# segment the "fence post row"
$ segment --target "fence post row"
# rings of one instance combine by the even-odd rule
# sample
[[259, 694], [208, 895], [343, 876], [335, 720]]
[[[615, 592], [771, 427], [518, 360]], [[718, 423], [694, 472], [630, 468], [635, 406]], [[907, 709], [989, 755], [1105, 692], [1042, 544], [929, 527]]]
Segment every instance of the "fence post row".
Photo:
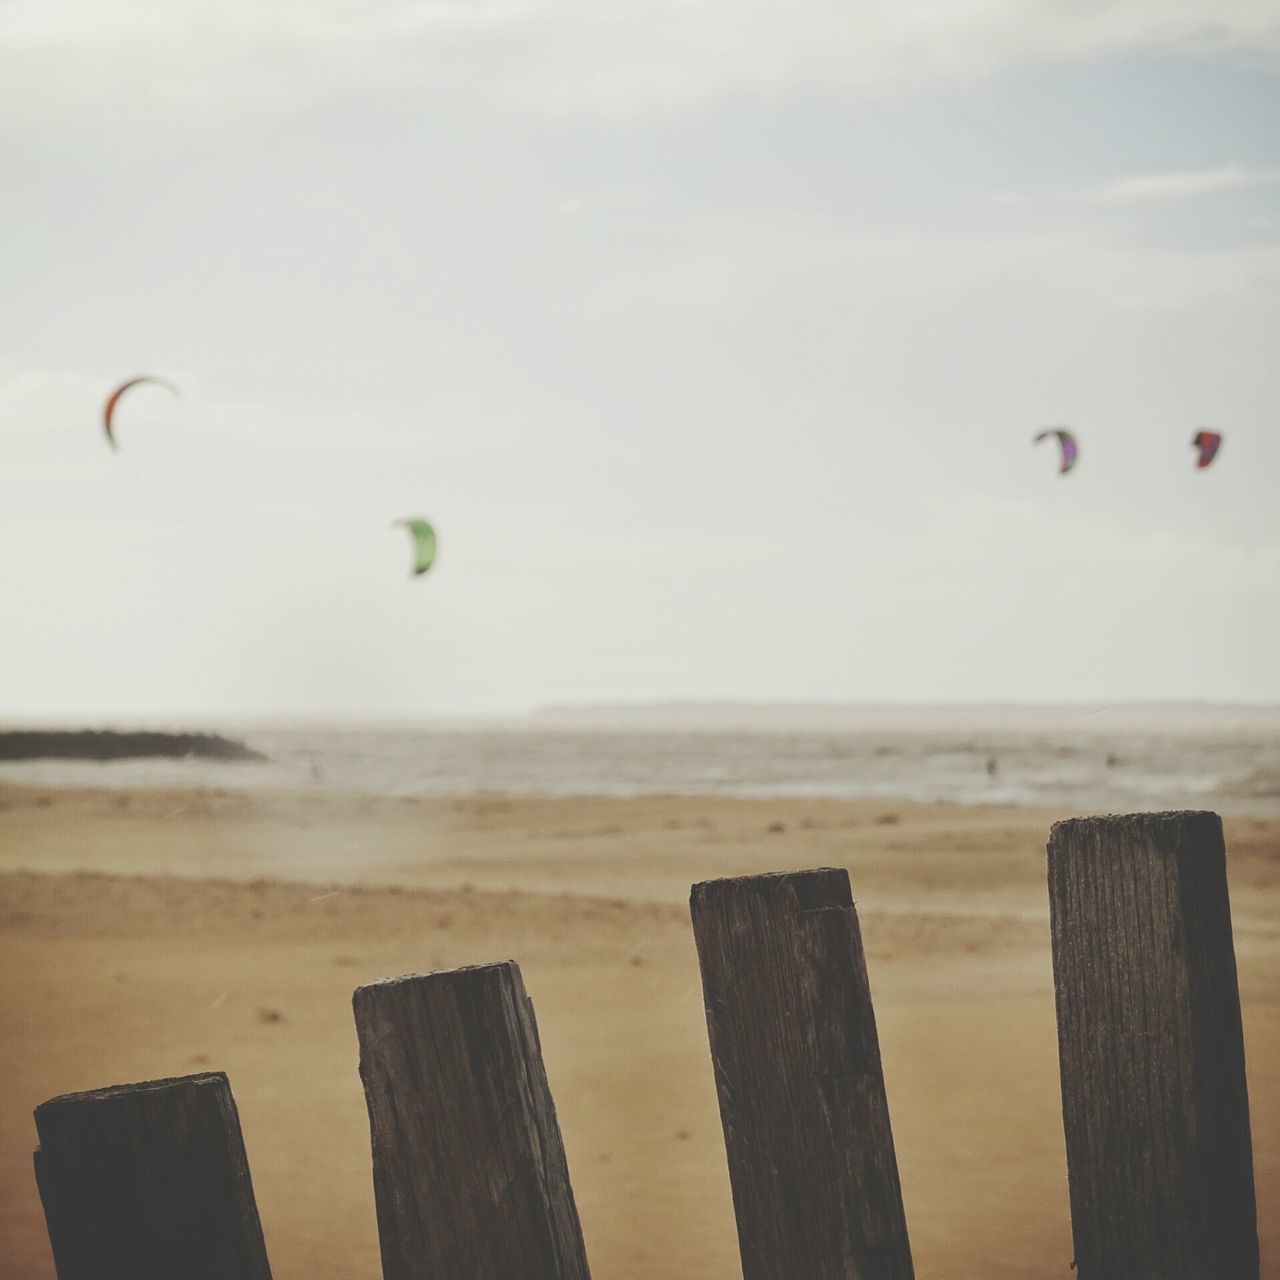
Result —
[[1259, 1256], [1243, 1042], [1221, 822], [1213, 813], [1189, 812], [1078, 819], [1054, 824], [1048, 844], [1048, 872], [1064, 1121], [1077, 1275], [1088, 1280], [1258, 1280]]
[[59, 1280], [175, 1280], [270, 1280], [270, 1272], [235, 1105], [225, 1074], [209, 1073], [59, 1096], [36, 1107], [35, 1120], [40, 1145], [34, 1154], [35, 1171]]
[[710, 881], [692, 887], [691, 908], [704, 989], [706, 1016], [735, 1207], [744, 1280], [912, 1280], [913, 1271], [864, 954], [846, 871], [826, 869]]
[[533, 1013], [517, 964], [509, 962], [374, 983], [356, 990], [353, 1001], [371, 1132], [375, 1195], [385, 1280], [589, 1280], [588, 1266], [555, 1111], [545, 1072]]

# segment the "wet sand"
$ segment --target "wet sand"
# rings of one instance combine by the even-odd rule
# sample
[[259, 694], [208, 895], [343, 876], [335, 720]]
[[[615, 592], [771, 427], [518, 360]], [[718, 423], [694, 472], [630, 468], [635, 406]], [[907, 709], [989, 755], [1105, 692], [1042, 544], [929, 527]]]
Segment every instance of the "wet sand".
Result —
[[[367, 1277], [379, 1273], [365, 1119], [349, 1000], [356, 984], [394, 974], [511, 957], [520, 961], [536, 1010], [593, 1269], [599, 1280], [738, 1275], [737, 1250], [687, 906], [688, 884], [711, 876], [825, 865], [849, 868], [867, 949], [913, 1252], [921, 1277], [1068, 1277], [1071, 1258], [1044, 882], [1044, 838], [1057, 813], [859, 802], [716, 799], [529, 799], [483, 796], [408, 801], [316, 793], [280, 796], [193, 792], [48, 791], [0, 787], [0, 1275], [53, 1277], [30, 1162], [33, 1105], [62, 1091], [205, 1069], [226, 1069], [236, 1094], [276, 1280]], [[1245, 1021], [1264, 1275], [1280, 1265], [1280, 818], [1227, 820], [1232, 900]]]

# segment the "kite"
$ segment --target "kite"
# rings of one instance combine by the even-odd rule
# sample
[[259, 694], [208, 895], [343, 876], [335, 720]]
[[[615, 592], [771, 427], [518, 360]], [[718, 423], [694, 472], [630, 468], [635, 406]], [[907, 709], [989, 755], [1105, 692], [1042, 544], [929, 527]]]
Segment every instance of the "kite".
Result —
[[1052, 436], [1057, 437], [1061, 449], [1060, 474], [1065, 474], [1071, 470], [1077, 459], [1079, 450], [1077, 442], [1072, 432], [1064, 428], [1053, 428], [1039, 431], [1033, 438], [1033, 444], [1037, 444], [1046, 438]]
[[163, 379], [150, 376], [141, 376], [130, 379], [116, 388], [106, 401], [103, 412], [103, 424], [108, 441], [113, 450], [118, 448], [113, 432], [113, 418], [118, 401], [130, 389], [140, 384], [152, 384], [164, 387], [176, 396], [180, 394], [177, 387]]
[[437, 540], [434, 528], [423, 518], [407, 518], [393, 522], [393, 527], [403, 526], [408, 529], [413, 540], [414, 560], [411, 576], [419, 576], [426, 573], [431, 567], [436, 556]]
[[1222, 433], [1206, 430], [1199, 430], [1193, 439], [1192, 444], [1199, 452], [1196, 464], [1197, 469], [1207, 468], [1213, 461], [1218, 452], [1222, 442]]

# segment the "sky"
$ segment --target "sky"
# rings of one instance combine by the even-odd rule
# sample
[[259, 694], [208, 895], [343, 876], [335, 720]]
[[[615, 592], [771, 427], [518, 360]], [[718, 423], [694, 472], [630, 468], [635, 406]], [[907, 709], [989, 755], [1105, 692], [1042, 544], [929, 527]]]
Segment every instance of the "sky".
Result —
[[[1280, 700], [1280, 10], [1272, 0], [895, 0], [591, 0], [299, 0], [0, 0], [0, 718], [17, 721], [184, 715], [395, 716], [513, 712], [548, 703], [684, 698], [823, 701]], [[115, 454], [101, 433], [101, 404], [115, 383], [142, 372], [172, 378], [182, 395], [141, 387], [120, 404]], [[423, 514], [440, 532], [438, 564], [411, 581], [408, 539], [392, 520]], [[1063, 423], [1077, 431], [1081, 461], [1066, 478], [1035, 431]], [[1212, 469], [1196, 471], [1191, 435], [1208, 425], [1226, 436]]]

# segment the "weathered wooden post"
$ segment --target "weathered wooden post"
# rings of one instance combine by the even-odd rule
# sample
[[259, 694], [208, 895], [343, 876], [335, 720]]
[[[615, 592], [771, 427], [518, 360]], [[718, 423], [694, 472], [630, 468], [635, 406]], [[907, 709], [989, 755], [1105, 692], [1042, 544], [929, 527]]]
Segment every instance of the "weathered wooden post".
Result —
[[589, 1280], [589, 1271], [556, 1116], [545, 1074], [533, 1011], [515, 962], [382, 981], [356, 990], [353, 1001], [360, 1046], [360, 1068], [370, 1116], [375, 1194], [385, 1280]]
[[846, 871], [825, 869], [710, 881], [692, 886], [691, 909], [702, 975], [707, 1020], [736, 1214], [744, 1280], [912, 1280], [913, 1270], [863, 948]]
[[209, 1073], [60, 1096], [37, 1106], [34, 1115], [40, 1146], [33, 1157], [59, 1280], [175, 1280], [270, 1280], [270, 1272], [235, 1105], [226, 1075]]
[[1244, 1053], [1221, 820], [1210, 812], [1186, 812], [1078, 819], [1054, 824], [1048, 844], [1048, 871], [1064, 1120], [1076, 1264], [1079, 1280], [1258, 1280], [1259, 1258]]

